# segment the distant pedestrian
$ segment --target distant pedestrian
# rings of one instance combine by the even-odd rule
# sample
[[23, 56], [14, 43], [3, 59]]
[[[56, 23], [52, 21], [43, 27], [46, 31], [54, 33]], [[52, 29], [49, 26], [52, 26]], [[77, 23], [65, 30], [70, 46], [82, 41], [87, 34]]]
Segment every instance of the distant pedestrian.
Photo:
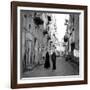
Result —
[[48, 69], [49, 67], [50, 69], [50, 58], [48, 50], [46, 53], [45, 60], [44, 68]]
[[43, 47], [42, 52], [42, 56], [44, 62], [45, 60], [45, 51]]
[[51, 68], [54, 70], [56, 70], [56, 55], [55, 50], [54, 50], [51, 56], [52, 64], [53, 67]]
[[71, 51], [73, 55], [74, 53], [73, 54], [75, 47], [75, 42], [72, 42], [71, 45]]

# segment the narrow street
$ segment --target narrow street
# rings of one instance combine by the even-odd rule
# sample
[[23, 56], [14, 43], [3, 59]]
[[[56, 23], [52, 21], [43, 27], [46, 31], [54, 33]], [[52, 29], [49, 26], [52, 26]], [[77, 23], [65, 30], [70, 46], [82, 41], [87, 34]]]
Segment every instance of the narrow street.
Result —
[[[80, 65], [78, 58], [79, 60], [79, 41], [80, 43], [79, 36], [79, 14], [74, 14], [66, 13], [68, 14], [62, 13], [63, 14], [51, 13], [43, 13], [41, 12], [21, 11], [21, 28], [22, 26], [21, 31], [21, 60], [21, 77], [40, 77], [57, 76], [66, 76], [75, 75], [79, 75], [79, 63]], [[48, 69], [44, 68], [44, 65], [41, 63], [44, 63], [44, 61], [43, 57], [47, 58], [47, 63], [49, 59], [49, 51], [51, 55], [52, 54], [54, 60], [55, 60], [54, 57], [56, 58], [56, 70], [52, 70], [52, 62], [50, 59], [50, 68]], [[68, 58], [62, 55], [67, 55], [67, 53], [69, 58], [67, 62], [64, 58]], [[74, 55], [74, 59], [70, 57]], [[44, 64], [47, 65], [48, 67], [48, 64]], [[60, 57], [55, 57], [58, 56]]]
[[45, 69], [44, 66], [45, 65], [40, 65], [39, 67], [39, 65], [32, 70], [33, 71], [28, 71], [24, 72], [23, 77], [42, 77], [46, 76], [44, 77], [51, 76], [63, 76], [74, 75], [78, 75], [79, 73], [79, 65], [78, 65], [74, 63], [69, 61], [65, 61], [65, 58], [63, 57], [57, 57], [56, 64], [56, 70], [52, 70], [52, 63], [50, 59], [50, 68], [49, 69]]

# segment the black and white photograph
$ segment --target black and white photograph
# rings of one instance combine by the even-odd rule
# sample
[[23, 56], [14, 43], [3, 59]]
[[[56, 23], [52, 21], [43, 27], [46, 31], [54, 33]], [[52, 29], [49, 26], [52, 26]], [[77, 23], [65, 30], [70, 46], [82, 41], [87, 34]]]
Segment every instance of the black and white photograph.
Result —
[[79, 17], [80, 13], [66, 13], [60, 12], [62, 13], [45, 12], [35, 11], [25, 10], [21, 10], [20, 13], [20, 22], [21, 28], [20, 26], [21, 40], [21, 44], [20, 42], [21, 50], [21, 57], [20, 61], [21, 65], [21, 78], [34, 77], [43, 77], [60, 76], [66, 76], [75, 75], [79, 75], [79, 53]]
[[21, 2], [12, 2], [12, 12], [11, 17], [12, 15], [12, 20], [11, 25], [12, 23], [12, 33], [11, 31], [12, 39], [12, 56], [11, 58], [13, 59], [12, 63], [11, 84], [12, 88], [24, 87], [28, 87], [49, 86], [67, 85], [78, 84], [83, 84], [87, 83], [87, 8], [86, 6], [74, 5], [54, 4], [35, 3]]

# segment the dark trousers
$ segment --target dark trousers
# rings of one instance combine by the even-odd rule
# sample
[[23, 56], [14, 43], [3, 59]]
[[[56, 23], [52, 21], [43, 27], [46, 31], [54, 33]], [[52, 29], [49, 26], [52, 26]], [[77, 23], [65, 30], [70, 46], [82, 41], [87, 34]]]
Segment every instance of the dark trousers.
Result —
[[51, 69], [55, 70], [56, 68], [56, 60], [52, 60], [53, 68]]

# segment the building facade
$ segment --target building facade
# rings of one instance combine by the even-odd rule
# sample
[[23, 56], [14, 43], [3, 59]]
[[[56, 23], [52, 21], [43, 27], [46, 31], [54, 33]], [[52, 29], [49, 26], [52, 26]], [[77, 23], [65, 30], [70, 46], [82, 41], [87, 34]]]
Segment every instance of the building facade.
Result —
[[23, 68], [22, 71], [24, 71], [26, 69], [32, 69], [35, 65], [44, 63], [44, 60], [46, 59], [44, 59], [46, 51], [47, 51], [47, 48], [50, 52], [51, 46], [51, 41], [54, 42], [54, 38], [52, 32], [53, 31], [55, 30], [53, 24], [54, 26], [54, 22], [53, 21], [51, 21], [55, 19], [52, 19], [52, 15], [49, 13], [36, 12], [30, 11], [26, 11], [22, 10], [20, 15], [21, 15], [20, 21], [21, 21], [20, 25], [21, 25], [21, 51], [21, 67]]
[[66, 32], [67, 30], [66, 34], [68, 38], [67, 47], [67, 52], [72, 52], [72, 54], [74, 54], [74, 50], [78, 50], [79, 52], [79, 14], [70, 14], [69, 17], [69, 19], [67, 23], [67, 28]]

